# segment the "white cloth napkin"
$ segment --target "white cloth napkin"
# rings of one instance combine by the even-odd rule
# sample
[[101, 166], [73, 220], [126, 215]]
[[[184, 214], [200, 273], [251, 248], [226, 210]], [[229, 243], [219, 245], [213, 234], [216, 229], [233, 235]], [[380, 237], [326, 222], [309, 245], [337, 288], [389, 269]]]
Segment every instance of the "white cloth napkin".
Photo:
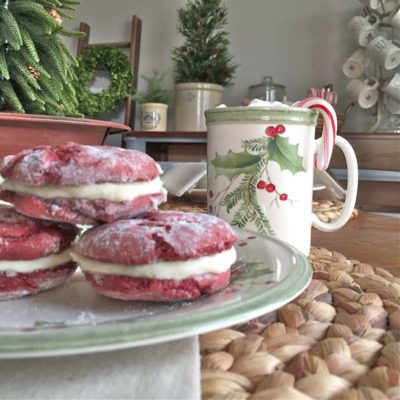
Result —
[[200, 399], [200, 372], [198, 338], [194, 337], [162, 344], [102, 353], [32, 359], [6, 360], [0, 360], [0, 398], [10, 400], [84, 400], [160, 399], [164, 400], [171, 399], [193, 400]]

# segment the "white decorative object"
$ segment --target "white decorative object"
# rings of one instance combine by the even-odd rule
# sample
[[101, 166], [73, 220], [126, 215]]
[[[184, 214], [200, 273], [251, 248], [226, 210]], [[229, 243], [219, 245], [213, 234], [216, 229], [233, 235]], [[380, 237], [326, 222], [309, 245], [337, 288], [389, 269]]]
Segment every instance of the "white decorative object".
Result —
[[223, 90], [223, 86], [211, 83], [200, 83], [195, 82], [191, 83], [176, 84], [175, 120], [175, 131], [206, 131], [206, 126], [204, 112], [208, 109], [216, 106], [221, 103]]
[[144, 103], [141, 105], [142, 111], [142, 130], [147, 131], [167, 131], [167, 115], [168, 105], [160, 103]]
[[352, 78], [357, 78], [364, 73], [365, 70], [368, 66], [371, 60], [369, 59], [365, 49], [361, 48], [355, 51], [346, 61], [343, 66], [343, 72], [347, 77]]
[[357, 104], [364, 109], [370, 108], [376, 104], [378, 100], [379, 94], [377, 89], [379, 84], [377, 78], [370, 78], [363, 81], [356, 79], [351, 80], [346, 87], [345, 91], [348, 96]]
[[356, 104], [374, 117], [375, 121], [368, 130], [372, 132], [400, 132], [400, 76], [399, 72], [400, 64], [400, 0], [358, 0], [364, 5], [363, 14], [352, 18], [347, 25], [352, 37], [361, 47], [352, 53], [345, 62], [342, 69], [344, 74], [351, 79], [346, 88], [346, 93], [350, 98], [352, 102], [346, 111]]
[[375, 38], [378, 34], [378, 30], [377, 27], [379, 22], [376, 17], [374, 22], [373, 19], [370, 23], [370, 19], [366, 17], [356, 16], [350, 20], [348, 27], [353, 37], [358, 43], [360, 46], [365, 47], [367, 46], [371, 39]]
[[391, 70], [395, 68], [400, 65], [400, 48], [382, 36], [378, 36], [369, 43], [367, 47], [367, 52], [375, 61], [384, 66], [385, 70]]

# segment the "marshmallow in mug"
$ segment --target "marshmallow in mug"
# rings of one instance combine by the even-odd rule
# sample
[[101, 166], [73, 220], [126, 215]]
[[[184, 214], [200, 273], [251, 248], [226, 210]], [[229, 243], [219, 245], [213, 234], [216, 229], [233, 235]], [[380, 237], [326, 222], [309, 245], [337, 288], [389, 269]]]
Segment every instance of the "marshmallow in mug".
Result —
[[348, 28], [351, 33], [353, 37], [358, 43], [361, 47], [367, 47], [368, 43], [374, 38], [378, 36], [378, 31], [377, 26], [378, 28], [379, 21], [377, 17], [373, 17], [374, 21], [371, 25], [369, 18], [360, 16], [355, 16], [350, 20], [348, 24]]
[[397, 67], [400, 63], [400, 48], [382, 36], [378, 36], [369, 43], [367, 47], [367, 51], [370, 56], [379, 63], [384, 66], [385, 70], [391, 70]]
[[377, 78], [370, 78], [363, 81], [356, 79], [351, 80], [346, 87], [345, 91], [348, 96], [357, 104], [364, 109], [370, 108], [377, 103], [379, 95], [378, 88], [379, 84]]
[[357, 49], [345, 62], [342, 69], [344, 74], [345, 75], [350, 78], [356, 78], [362, 75], [364, 71], [368, 66], [370, 62], [365, 49]]
[[398, 102], [400, 102], [400, 73], [396, 73], [388, 83], [383, 87], [383, 91], [392, 98], [396, 100]]

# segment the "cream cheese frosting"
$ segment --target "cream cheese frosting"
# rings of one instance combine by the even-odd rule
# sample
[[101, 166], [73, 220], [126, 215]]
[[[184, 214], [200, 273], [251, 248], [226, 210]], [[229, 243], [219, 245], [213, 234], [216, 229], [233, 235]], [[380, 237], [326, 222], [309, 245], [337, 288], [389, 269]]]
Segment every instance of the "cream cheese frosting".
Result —
[[127, 265], [103, 262], [85, 257], [72, 251], [71, 253], [72, 259], [78, 263], [82, 270], [86, 272], [126, 276], [130, 277], [156, 279], [168, 279], [181, 280], [192, 276], [209, 273], [220, 273], [229, 269], [236, 260], [236, 251], [233, 247], [225, 251], [212, 255], [184, 261], [166, 261], [143, 265]]
[[30, 260], [4, 260], [0, 261], [0, 272], [30, 273], [35, 271], [49, 269], [68, 262], [72, 260], [70, 254], [70, 249], [58, 254], [53, 254], [48, 256]]
[[1, 184], [0, 189], [16, 192], [22, 194], [33, 195], [44, 199], [61, 198], [81, 198], [95, 200], [120, 201], [130, 201], [141, 196], [155, 194], [166, 191], [162, 188], [162, 180], [158, 177], [152, 180], [118, 184], [116, 183], [107, 183], [71, 186], [63, 185], [50, 185], [36, 186], [17, 183], [9, 180], [5, 180]]

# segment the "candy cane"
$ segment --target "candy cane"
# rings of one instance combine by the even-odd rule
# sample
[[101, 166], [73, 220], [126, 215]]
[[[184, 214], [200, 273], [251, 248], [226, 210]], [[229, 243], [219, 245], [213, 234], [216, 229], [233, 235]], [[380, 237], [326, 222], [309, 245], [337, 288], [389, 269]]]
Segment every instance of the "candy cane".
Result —
[[293, 107], [307, 108], [319, 110], [323, 117], [322, 147], [322, 148], [318, 149], [315, 162], [315, 167], [319, 169], [326, 170], [328, 167], [330, 159], [332, 155], [334, 144], [336, 139], [337, 127], [337, 119], [336, 112], [328, 101], [317, 97], [310, 97], [293, 104]]

